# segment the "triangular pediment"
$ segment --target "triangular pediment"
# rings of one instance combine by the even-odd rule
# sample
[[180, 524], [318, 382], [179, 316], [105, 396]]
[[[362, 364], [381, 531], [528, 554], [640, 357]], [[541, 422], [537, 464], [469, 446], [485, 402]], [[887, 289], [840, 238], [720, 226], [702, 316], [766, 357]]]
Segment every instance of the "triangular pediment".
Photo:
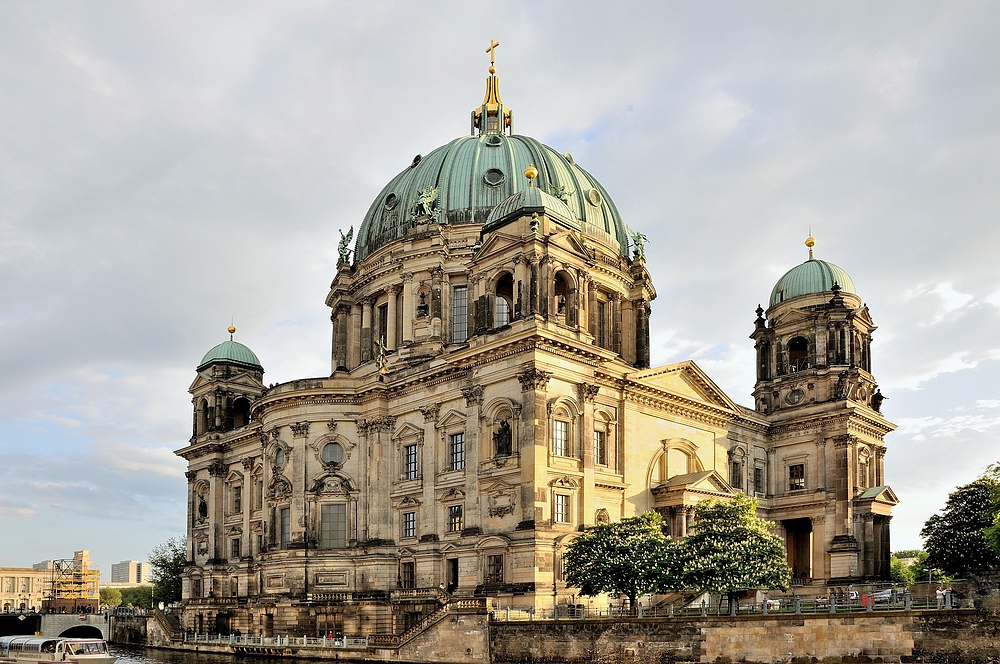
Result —
[[407, 422], [394, 431], [391, 438], [394, 440], [424, 436], [424, 429]]
[[563, 231], [557, 233], [549, 238], [550, 245], [554, 245], [577, 255], [582, 258], [586, 258], [590, 255], [583, 243], [582, 238], [579, 233], [572, 231]]
[[439, 418], [436, 426], [439, 428], [447, 428], [453, 426], [464, 426], [467, 419], [467, 415], [454, 409], [451, 409], [443, 416]]
[[740, 407], [722, 391], [695, 362], [691, 360], [645, 370], [628, 376], [634, 381], [695, 401], [729, 410], [738, 411]]
[[503, 254], [509, 249], [515, 249], [519, 251], [521, 246], [520, 239], [509, 234], [493, 232], [485, 241], [477, 253], [477, 257], [490, 257], [497, 254]]
[[263, 385], [249, 372], [242, 371], [227, 378], [219, 377], [213, 377], [209, 374], [205, 372], [198, 372], [194, 380], [189, 388], [189, 393], [194, 393], [199, 391], [207, 385], [218, 386], [222, 385], [243, 388], [248, 392], [258, 393], [263, 389]]
[[689, 490], [734, 495], [735, 491], [721, 476], [717, 471], [712, 470], [673, 476], [659, 486]]
[[857, 497], [857, 501], [868, 501], [881, 503], [893, 506], [899, 504], [899, 499], [889, 486], [879, 486], [870, 488]]

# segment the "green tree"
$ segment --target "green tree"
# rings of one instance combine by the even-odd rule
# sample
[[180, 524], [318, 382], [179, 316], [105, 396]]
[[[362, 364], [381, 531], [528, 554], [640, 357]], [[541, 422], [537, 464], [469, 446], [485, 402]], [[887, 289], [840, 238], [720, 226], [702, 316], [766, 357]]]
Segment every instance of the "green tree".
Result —
[[179, 601], [182, 596], [182, 578], [187, 559], [185, 541], [183, 536], [175, 536], [155, 548], [149, 557], [153, 587], [152, 597], [154, 601], [168, 603]]
[[120, 589], [121, 604], [127, 606], [145, 608], [151, 608], [153, 605], [153, 589], [151, 585], [128, 587]]
[[913, 584], [915, 579], [910, 566], [906, 564], [895, 553], [891, 555], [890, 566], [890, 575], [891, 579], [894, 583], [909, 586]]
[[934, 582], [945, 582], [950, 579], [942, 570], [933, 568], [928, 568], [927, 564], [928, 554], [924, 551], [917, 551], [916, 560], [909, 565], [909, 569], [916, 583], [925, 581]]
[[1000, 553], [990, 545], [985, 531], [994, 525], [1000, 501], [1000, 482], [992, 477], [984, 476], [967, 485], [957, 487], [949, 496], [943, 509], [929, 518], [920, 532], [928, 556], [925, 564], [926, 568], [937, 568], [952, 576], [965, 577], [984, 571], [994, 570], [1000, 567]]
[[101, 603], [112, 608], [119, 606], [122, 602], [122, 593], [116, 588], [105, 587], [100, 589], [99, 594]]
[[639, 516], [623, 519], [616, 523], [588, 527], [568, 545], [563, 558], [567, 584], [580, 588], [581, 595], [592, 596], [604, 593], [620, 593], [628, 597], [630, 610], [635, 614], [638, 596], [651, 592], [660, 592], [676, 587], [679, 582], [680, 559], [678, 545], [663, 533], [663, 523], [659, 514], [648, 512]]
[[791, 574], [782, 540], [771, 532], [773, 524], [756, 516], [757, 501], [738, 493], [735, 498], [727, 501], [708, 500], [699, 504], [695, 515], [694, 530], [683, 542], [683, 580], [686, 587], [727, 595], [731, 605], [737, 592], [753, 589], [768, 588], [788, 589]]

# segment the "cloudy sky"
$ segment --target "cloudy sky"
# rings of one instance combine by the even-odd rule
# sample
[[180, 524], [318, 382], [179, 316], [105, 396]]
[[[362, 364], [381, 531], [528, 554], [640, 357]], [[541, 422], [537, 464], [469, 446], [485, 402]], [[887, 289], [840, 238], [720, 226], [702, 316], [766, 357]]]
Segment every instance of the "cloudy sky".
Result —
[[1000, 225], [1000, 48], [1000, 6], [995, 3], [873, 3], [321, 2], [5, 2], [0, 5], [0, 529], [0, 565], [26, 565], [88, 547], [107, 575], [114, 561], [139, 558], [184, 527], [184, 462], [173, 454], [190, 436], [191, 406], [187, 390], [203, 352], [224, 339], [231, 320], [264, 363], [267, 383], [329, 373], [329, 313], [323, 301], [335, 270], [338, 229], [357, 226], [381, 186], [413, 159], [468, 131], [469, 112], [482, 98], [489, 40], [495, 37], [503, 100], [515, 110], [515, 129], [572, 155], [612, 193], [628, 224], [649, 236], [648, 256], [659, 297], [654, 303], [653, 364], [693, 358], [736, 400], [751, 405], [753, 311], [781, 274], [807, 257], [802, 242], [811, 226], [818, 255], [848, 270], [877, 322], [873, 369], [888, 399], [882, 410], [900, 428], [888, 438], [887, 479], [902, 500], [893, 523], [893, 548], [920, 546], [918, 530], [955, 485], [970, 481], [1000, 456]]

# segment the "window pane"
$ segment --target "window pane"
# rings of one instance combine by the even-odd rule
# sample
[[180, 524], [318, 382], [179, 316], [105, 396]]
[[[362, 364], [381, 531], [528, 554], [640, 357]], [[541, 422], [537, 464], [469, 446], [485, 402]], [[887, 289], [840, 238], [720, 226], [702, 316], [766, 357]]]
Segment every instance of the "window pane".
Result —
[[501, 327], [510, 323], [510, 305], [504, 297], [498, 296], [497, 295], [495, 305], [495, 327]]
[[567, 422], [559, 420], [554, 420], [553, 425], [553, 454], [560, 456], [568, 456], [568, 436], [567, 431], [568, 429]]
[[569, 522], [569, 495], [555, 494], [554, 499], [554, 521], [558, 523], [565, 523]]
[[319, 547], [327, 549], [336, 548], [347, 548], [347, 504], [325, 504], [321, 506], [320, 523], [320, 538]]
[[594, 463], [600, 465], [607, 465], [607, 458], [605, 438], [605, 431], [594, 431]]
[[764, 469], [757, 466], [754, 470], [754, 491], [757, 493], [765, 493], [764, 482]]
[[459, 532], [464, 528], [463, 509], [462, 505], [449, 506], [449, 519], [448, 524], [449, 528], [449, 532]]
[[452, 341], [458, 343], [466, 341], [468, 336], [467, 331], [468, 327], [467, 286], [456, 286], [453, 288], [452, 311]]
[[503, 555], [487, 555], [486, 576], [485, 583], [503, 583], [504, 578], [503, 571]]
[[403, 472], [403, 479], [417, 479], [417, 445], [413, 445], [408, 445], [404, 447]]
[[804, 464], [789, 465], [789, 490], [797, 490], [805, 488], [804, 475]]
[[455, 434], [450, 437], [450, 470], [460, 470], [465, 468], [464, 433]]
[[414, 588], [415, 576], [415, 562], [403, 562], [400, 566], [400, 584], [401, 588], [408, 589]]
[[416, 520], [416, 512], [407, 512], [402, 514], [402, 537], [416, 537], [416, 526], [415, 528]]
[[281, 549], [286, 549], [290, 540], [290, 508], [282, 508], [279, 513], [279, 518], [280, 522], [279, 529], [279, 544]]

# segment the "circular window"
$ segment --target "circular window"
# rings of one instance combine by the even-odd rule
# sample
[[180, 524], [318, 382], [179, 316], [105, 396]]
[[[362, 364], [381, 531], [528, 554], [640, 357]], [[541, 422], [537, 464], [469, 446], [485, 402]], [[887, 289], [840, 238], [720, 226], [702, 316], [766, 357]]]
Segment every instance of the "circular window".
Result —
[[786, 401], [790, 404], [796, 404], [801, 403], [805, 396], [804, 392], [800, 389], [794, 389], [787, 394]]
[[595, 189], [590, 189], [587, 193], [587, 199], [590, 204], [594, 206], [598, 206], [602, 203], [602, 198], [600, 192]]
[[421, 154], [417, 154], [413, 159], [413, 160], [411, 164], [411, 168], [416, 167], [420, 162], [422, 158]]
[[285, 454], [283, 450], [279, 448], [276, 452], [274, 456], [274, 463], [275, 467], [279, 467], [279, 468], [283, 466], [285, 462]]
[[485, 144], [490, 147], [498, 147], [502, 145], [503, 141], [499, 136], [495, 135], [491, 135], [485, 140]]
[[338, 464], [343, 460], [344, 454], [344, 449], [340, 444], [333, 442], [329, 442], [322, 448], [321, 455], [322, 461], [327, 464]]
[[505, 176], [501, 170], [493, 168], [486, 171], [483, 176], [483, 179], [486, 184], [493, 187], [498, 186], [504, 182]]
[[385, 209], [390, 210], [396, 206], [398, 202], [398, 198], [395, 193], [391, 193], [385, 198], [384, 205]]

